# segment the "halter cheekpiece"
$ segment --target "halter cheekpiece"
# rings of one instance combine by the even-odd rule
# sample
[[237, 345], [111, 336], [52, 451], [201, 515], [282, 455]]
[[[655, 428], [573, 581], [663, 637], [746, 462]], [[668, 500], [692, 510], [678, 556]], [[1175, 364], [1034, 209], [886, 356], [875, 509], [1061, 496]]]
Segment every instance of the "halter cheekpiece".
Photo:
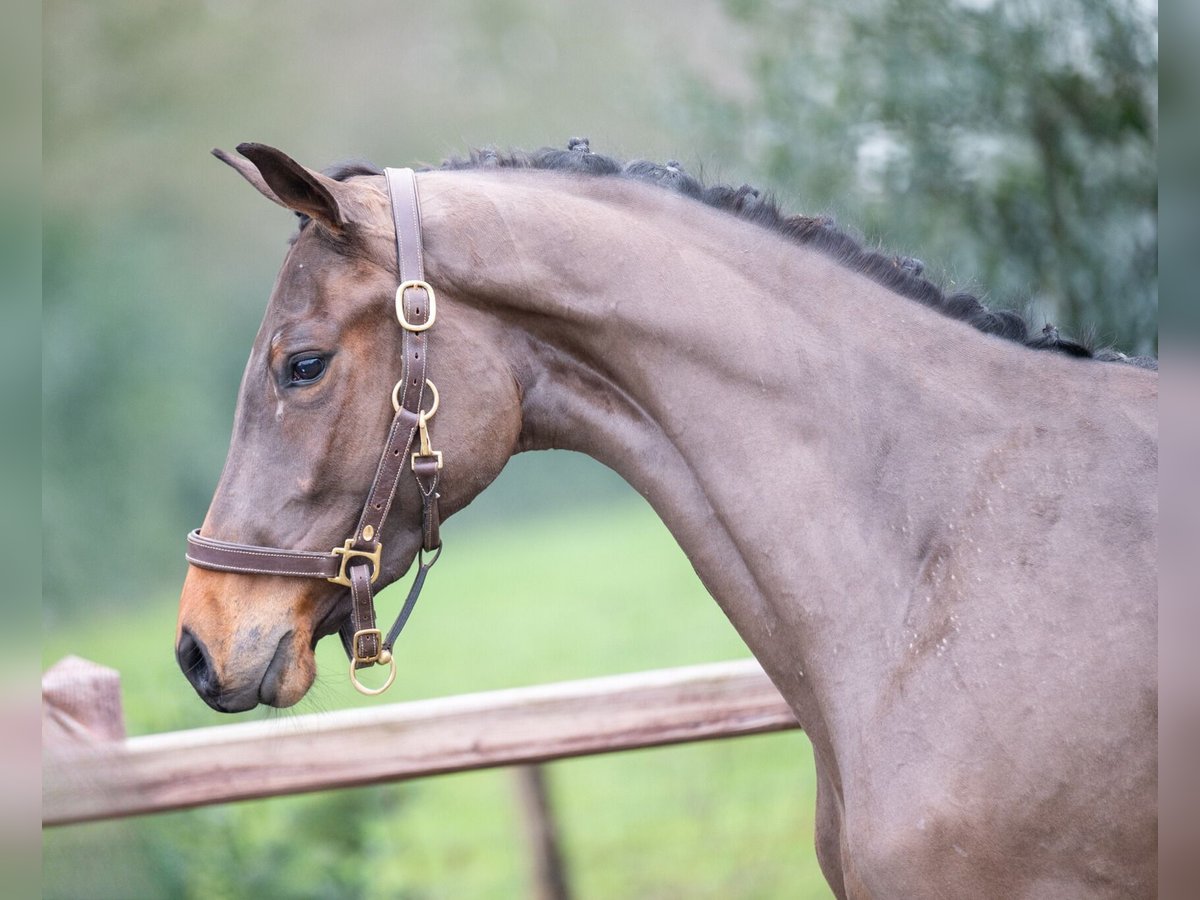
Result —
[[[419, 201], [413, 169], [385, 169], [395, 228], [400, 283], [395, 292], [395, 314], [402, 331], [403, 371], [390, 396], [394, 414], [375, 477], [352, 536], [328, 552], [280, 549], [227, 542], [202, 535], [198, 529], [188, 534], [186, 559], [197, 567], [230, 572], [320, 578], [350, 588], [352, 600], [351, 616], [339, 632], [350, 659], [350, 677], [356, 689], [365, 694], [380, 694], [393, 683], [397, 669], [391, 650], [412, 611], [428, 574], [441, 552], [438, 484], [442, 468], [442, 453], [431, 447], [427, 425], [439, 406], [437, 389], [427, 377], [427, 332], [435, 323], [437, 311], [435, 292], [424, 278]], [[403, 471], [411, 470], [420, 492], [422, 541], [418, 571], [398, 618], [385, 637], [376, 625], [373, 588], [381, 569], [383, 525], [391, 508]], [[357, 679], [356, 670], [377, 664], [391, 667], [386, 681], [381, 688], [368, 688]], [[429, 409], [423, 410], [428, 395]]]

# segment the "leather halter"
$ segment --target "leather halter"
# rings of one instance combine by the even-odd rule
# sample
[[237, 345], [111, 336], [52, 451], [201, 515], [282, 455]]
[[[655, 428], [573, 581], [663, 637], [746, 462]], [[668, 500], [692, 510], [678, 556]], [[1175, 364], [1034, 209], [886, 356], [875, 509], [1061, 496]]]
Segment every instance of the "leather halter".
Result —
[[[390, 649], [409, 618], [427, 576], [441, 551], [438, 483], [442, 467], [442, 454], [430, 446], [427, 423], [437, 410], [438, 394], [432, 382], [428, 380], [427, 332], [436, 320], [436, 296], [424, 277], [419, 203], [413, 169], [385, 169], [395, 227], [399, 278], [395, 296], [396, 316], [402, 330], [403, 372], [392, 392], [394, 415], [369, 494], [351, 538], [328, 552], [280, 549], [222, 541], [193, 531], [188, 535], [186, 559], [194, 566], [228, 572], [321, 578], [350, 588], [352, 602], [351, 616], [339, 631], [350, 660], [350, 678], [359, 691], [369, 694], [383, 693], [393, 682], [397, 668]], [[422, 497], [421, 523], [422, 533], [418, 572], [397, 620], [384, 638], [376, 624], [372, 589], [381, 571], [383, 526], [390, 511], [404, 469], [411, 469]], [[386, 683], [376, 690], [359, 683], [355, 670], [375, 664], [391, 666]], [[432, 397], [430, 410], [423, 410], [427, 387]]]

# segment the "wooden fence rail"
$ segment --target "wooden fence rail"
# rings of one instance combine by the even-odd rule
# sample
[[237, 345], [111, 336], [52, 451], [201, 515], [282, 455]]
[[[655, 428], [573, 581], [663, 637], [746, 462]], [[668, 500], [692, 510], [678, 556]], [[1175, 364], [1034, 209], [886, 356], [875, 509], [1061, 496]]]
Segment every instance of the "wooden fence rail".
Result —
[[794, 715], [755, 661], [743, 660], [347, 710], [125, 738], [115, 671], [70, 657], [48, 671], [43, 680], [43, 823], [50, 826], [240, 800], [405, 779], [444, 773], [797, 728]]

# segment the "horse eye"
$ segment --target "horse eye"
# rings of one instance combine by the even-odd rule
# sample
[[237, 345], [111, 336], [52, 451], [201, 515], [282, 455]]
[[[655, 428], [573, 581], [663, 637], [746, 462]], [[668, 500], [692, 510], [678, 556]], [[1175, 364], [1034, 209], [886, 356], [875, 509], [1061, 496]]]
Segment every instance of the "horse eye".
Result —
[[308, 384], [316, 381], [323, 375], [326, 365], [325, 360], [320, 357], [315, 356], [298, 358], [291, 363], [290, 380], [292, 384]]

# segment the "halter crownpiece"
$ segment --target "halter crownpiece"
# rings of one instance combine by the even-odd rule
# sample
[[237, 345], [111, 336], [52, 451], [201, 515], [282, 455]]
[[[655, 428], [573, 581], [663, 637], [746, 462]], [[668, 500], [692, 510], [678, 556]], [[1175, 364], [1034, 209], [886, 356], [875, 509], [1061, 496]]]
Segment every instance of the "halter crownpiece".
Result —
[[[410, 616], [429, 571], [441, 554], [439, 495], [437, 490], [442, 468], [442, 454], [431, 446], [427, 425], [440, 404], [437, 389], [427, 377], [427, 333], [437, 319], [436, 294], [424, 277], [419, 201], [413, 169], [384, 169], [395, 226], [399, 280], [395, 295], [396, 318], [402, 329], [403, 375], [390, 393], [394, 414], [371, 488], [352, 536], [328, 552], [283, 549], [226, 542], [202, 535], [198, 529], [187, 535], [187, 562], [201, 568], [240, 573], [322, 578], [351, 589], [351, 615], [339, 632], [350, 660], [350, 676], [355, 688], [365, 694], [382, 694], [394, 681], [397, 666], [390, 650]], [[372, 586], [380, 575], [383, 546], [380, 538], [405, 467], [412, 471], [422, 499], [421, 519], [422, 541], [418, 556], [419, 568], [401, 611], [385, 638], [376, 624]], [[381, 688], [368, 688], [356, 678], [357, 669], [377, 664], [391, 667]], [[427, 387], [430, 395], [431, 408], [423, 410]]]

